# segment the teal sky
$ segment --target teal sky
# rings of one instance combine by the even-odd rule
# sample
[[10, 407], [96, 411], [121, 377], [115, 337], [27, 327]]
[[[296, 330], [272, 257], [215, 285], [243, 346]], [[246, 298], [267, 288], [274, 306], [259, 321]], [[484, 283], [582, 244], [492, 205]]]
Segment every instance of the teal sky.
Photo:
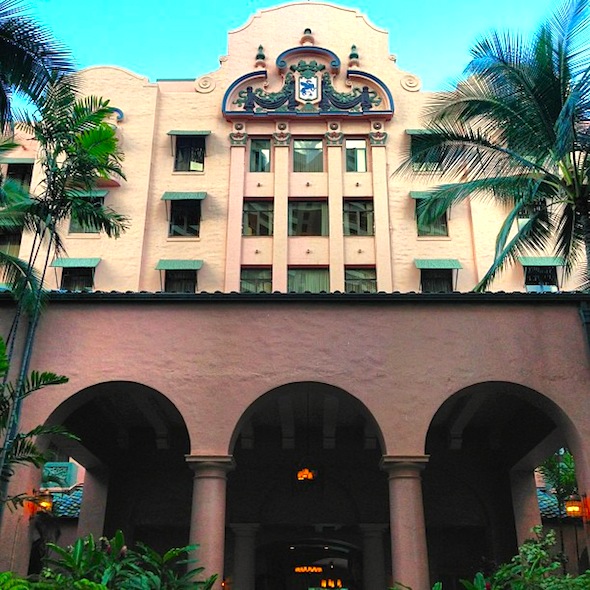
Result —
[[[256, 10], [282, 4], [273, 0], [158, 0], [95, 0], [91, 3], [84, 3], [79, 0], [32, 0], [32, 12], [39, 21], [45, 23], [61, 41], [71, 49], [79, 67], [104, 64], [121, 66], [154, 80], [164, 78], [192, 79], [218, 68], [218, 56], [227, 51], [227, 31], [241, 26]], [[475, 0], [346, 0], [338, 4], [360, 10], [376, 25], [390, 32], [390, 51], [398, 56], [398, 66], [421, 77], [424, 90], [443, 89], [460, 74], [469, 59], [469, 48], [477, 37], [494, 28], [519, 30], [527, 34], [560, 3], [555, 0], [495, 0], [486, 2]]]

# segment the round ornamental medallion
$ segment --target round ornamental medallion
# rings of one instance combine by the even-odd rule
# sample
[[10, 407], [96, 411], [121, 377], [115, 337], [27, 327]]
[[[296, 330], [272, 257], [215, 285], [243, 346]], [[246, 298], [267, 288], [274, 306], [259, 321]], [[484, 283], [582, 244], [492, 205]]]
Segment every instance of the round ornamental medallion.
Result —
[[285, 123], [279, 123], [277, 126], [279, 130], [283, 131], [287, 128], [287, 124]]
[[377, 130], [381, 129], [382, 128], [382, 124], [380, 122], [377, 122], [373, 123], [373, 128]]
[[208, 76], [204, 76], [196, 80], [195, 85], [195, 90], [200, 93], [208, 93], [214, 90], [216, 85], [215, 81], [212, 77]]
[[421, 87], [421, 83], [419, 78], [413, 75], [408, 74], [402, 77], [400, 81], [402, 88], [408, 91], [413, 92], [419, 91]]
[[337, 123], [333, 122], [331, 123], [330, 124], [330, 129], [333, 130], [337, 130], [339, 126], [338, 125]]

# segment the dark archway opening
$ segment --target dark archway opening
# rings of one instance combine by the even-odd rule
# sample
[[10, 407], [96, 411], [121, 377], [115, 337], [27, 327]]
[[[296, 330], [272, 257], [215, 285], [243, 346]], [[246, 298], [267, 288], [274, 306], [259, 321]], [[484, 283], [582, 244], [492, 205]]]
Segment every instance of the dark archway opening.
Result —
[[[236, 550], [236, 536], [231, 534], [232, 525], [246, 523], [256, 524], [255, 590], [301, 590], [322, 585], [358, 589], [363, 587], [362, 555], [363, 545], [362, 524], [381, 525], [383, 530], [382, 547], [384, 556], [389, 555], [388, 536], [389, 501], [386, 475], [378, 467], [383, 453], [381, 435], [375, 422], [366, 409], [356, 398], [336, 387], [314, 382], [287, 384], [268, 393], [254, 403], [244, 415], [234, 437], [233, 452], [237, 467], [228, 477], [228, 570], [230, 588], [235, 573], [232, 556]], [[298, 479], [298, 474], [306, 470], [313, 474], [313, 479]], [[390, 570], [389, 557], [384, 557], [383, 571]], [[321, 568], [322, 571], [306, 571], [305, 568]]]
[[90, 387], [71, 397], [54, 412], [49, 421], [54, 424], [61, 424], [80, 439], [79, 443], [57, 440], [54, 451], [62, 461], [72, 457], [86, 469], [87, 476], [84, 486], [84, 498], [90, 498], [95, 491], [90, 489], [93, 479], [87, 475], [98, 476], [107, 489], [106, 506], [103, 513], [103, 534], [111, 536], [119, 529], [123, 530], [127, 543], [132, 545], [140, 541], [161, 552], [188, 543], [192, 490], [192, 473], [185, 463], [185, 456], [190, 450], [188, 431], [182, 417], [174, 405], [162, 394], [146, 386], [131, 382], [107, 382]]
[[427, 435], [426, 452], [430, 457], [423, 480], [430, 569], [433, 580], [441, 580], [445, 589], [460, 590], [460, 579], [470, 579], [478, 571], [488, 572], [512, 557], [517, 551], [517, 541], [511, 472], [521, 461], [548, 440], [563, 441], [564, 436], [558, 425], [558, 411], [548, 399], [529, 389], [515, 384], [500, 382], [489, 382], [475, 385], [459, 392], [446, 401], [433, 418]]

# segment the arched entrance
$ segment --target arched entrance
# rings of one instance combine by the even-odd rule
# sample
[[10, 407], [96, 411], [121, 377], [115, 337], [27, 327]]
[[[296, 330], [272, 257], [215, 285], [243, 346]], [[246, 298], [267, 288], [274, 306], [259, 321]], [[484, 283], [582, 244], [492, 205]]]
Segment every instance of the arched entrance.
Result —
[[122, 529], [129, 545], [141, 541], [160, 551], [188, 544], [192, 488], [192, 473], [186, 464], [185, 457], [190, 448], [188, 432], [182, 417], [171, 401], [158, 391], [139, 383], [118, 381], [101, 383], [82, 390], [62, 403], [50, 416], [48, 423], [61, 425], [78, 437], [79, 442], [61, 438], [52, 440], [52, 449], [57, 459], [63, 461], [73, 458], [84, 468], [83, 496], [76, 534], [112, 535], [117, 529]]
[[383, 454], [381, 434], [374, 420], [362, 403], [342, 389], [316, 382], [303, 382], [282, 386], [263, 395], [247, 410], [235, 431], [230, 452], [235, 457], [236, 469], [228, 477], [228, 517], [229, 529], [227, 559], [228, 585], [238, 590], [305, 590], [316, 587], [385, 588], [385, 572], [390, 570], [388, 543], [389, 500], [386, 474], [378, 466]]
[[567, 445], [572, 433], [569, 421], [557, 405], [541, 394], [518, 384], [502, 382], [487, 382], [474, 385], [456, 393], [441, 406], [432, 420], [427, 434], [426, 452], [430, 457], [423, 478], [425, 510], [431, 577], [442, 582], [445, 589], [458, 590], [462, 588], [459, 579], [469, 579], [475, 572], [490, 569], [510, 559], [524, 539], [530, 537], [530, 526], [541, 523], [534, 470], [558, 449]]

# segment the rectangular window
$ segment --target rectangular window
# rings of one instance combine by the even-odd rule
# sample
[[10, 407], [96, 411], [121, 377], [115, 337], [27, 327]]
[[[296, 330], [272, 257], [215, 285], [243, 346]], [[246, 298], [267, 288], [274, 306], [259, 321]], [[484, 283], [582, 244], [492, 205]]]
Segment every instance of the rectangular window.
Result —
[[21, 232], [7, 232], [0, 232], [0, 251], [11, 256], [18, 257], [20, 249], [22, 234]]
[[559, 288], [558, 287], [557, 270], [556, 266], [525, 266], [525, 286], [527, 292], [558, 292]]
[[320, 139], [309, 139], [305, 140], [295, 140], [293, 143], [293, 168], [294, 172], [323, 172], [323, 141]]
[[376, 268], [345, 268], [345, 291], [355, 293], [376, 293], [377, 289]]
[[[73, 213], [70, 220], [69, 233], [78, 233], [95, 234], [100, 233], [100, 229], [93, 224], [85, 223], [77, 219]], [[93, 205], [95, 208], [99, 209], [104, 206], [104, 198], [100, 197], [94, 197], [88, 199], [89, 204]]]
[[18, 182], [24, 187], [28, 189], [30, 186], [32, 178], [33, 167], [33, 163], [13, 163], [7, 165], [7, 177], [14, 180]]
[[345, 142], [346, 164], [346, 172], [367, 172], [367, 147], [366, 140], [362, 139], [347, 139]]
[[416, 215], [418, 236], [448, 236], [448, 231], [447, 214], [446, 212], [430, 224], [420, 224], [418, 213], [420, 205], [420, 199], [416, 199]]
[[176, 147], [174, 167], [174, 171], [204, 172], [205, 145], [205, 138], [200, 136], [183, 136], [179, 135], [175, 137]]
[[170, 212], [169, 237], [181, 236], [190, 237], [198, 237], [200, 231], [201, 209], [201, 200], [176, 200], [170, 202]]
[[372, 200], [344, 200], [343, 205], [343, 231], [344, 235], [358, 235], [365, 236], [374, 235], [374, 205]]
[[329, 224], [328, 215], [328, 205], [327, 201], [290, 201], [288, 206], [289, 212], [289, 236], [327, 236]]
[[453, 273], [452, 269], [421, 269], [421, 291], [424, 293], [449, 293], [453, 291]]
[[411, 135], [411, 154], [413, 162], [413, 169], [416, 171], [433, 171], [441, 169], [438, 153], [428, 153], [428, 148], [433, 145], [431, 140], [430, 142], [428, 133], [417, 135]]
[[197, 271], [193, 270], [165, 270], [165, 286], [164, 288], [165, 292], [190, 293], [195, 293], [197, 286]]
[[241, 268], [240, 285], [240, 292], [245, 293], [268, 293], [272, 292], [272, 269], [269, 267], [261, 267], [257, 268]]
[[242, 234], [245, 236], [273, 236], [273, 221], [274, 205], [273, 201], [248, 201], [243, 202], [243, 211]]
[[61, 287], [62, 290], [75, 291], [87, 291], [93, 289], [94, 279], [94, 268], [78, 268], [75, 267], [71, 268], [62, 268]]
[[270, 151], [271, 147], [269, 139], [252, 139], [250, 145], [250, 172], [270, 172]]
[[304, 293], [308, 292], [312, 293], [329, 292], [329, 270], [326, 268], [298, 268], [298, 269], [288, 269], [288, 292]]

